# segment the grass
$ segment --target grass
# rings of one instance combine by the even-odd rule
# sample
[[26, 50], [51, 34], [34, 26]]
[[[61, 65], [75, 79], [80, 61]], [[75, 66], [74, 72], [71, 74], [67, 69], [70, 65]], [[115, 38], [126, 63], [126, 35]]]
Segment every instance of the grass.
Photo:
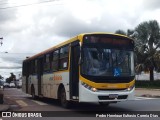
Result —
[[160, 80], [157, 80], [153, 82], [147, 81], [136, 81], [135, 87], [138, 88], [142, 88], [155, 89], [160, 89]]

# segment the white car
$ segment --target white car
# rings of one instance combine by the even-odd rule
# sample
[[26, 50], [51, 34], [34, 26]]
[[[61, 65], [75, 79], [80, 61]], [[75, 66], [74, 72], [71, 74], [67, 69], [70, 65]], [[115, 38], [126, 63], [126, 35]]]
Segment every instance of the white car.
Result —
[[17, 88], [21, 88], [22, 86], [22, 80], [19, 80], [17, 83]]
[[13, 82], [10, 83], [10, 88], [14, 88], [15, 87], [15, 83]]
[[10, 87], [10, 84], [6, 82], [2, 85], [6, 88]]

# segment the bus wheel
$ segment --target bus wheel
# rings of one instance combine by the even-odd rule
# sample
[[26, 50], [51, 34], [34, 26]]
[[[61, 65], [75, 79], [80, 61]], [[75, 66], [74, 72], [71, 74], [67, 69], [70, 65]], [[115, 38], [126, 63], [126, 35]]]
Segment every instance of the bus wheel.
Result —
[[110, 103], [106, 102], [99, 102], [99, 105], [106, 107], [109, 106]]
[[60, 100], [61, 104], [64, 108], [68, 108], [69, 106], [69, 101], [66, 100], [66, 93], [64, 88], [61, 89]]

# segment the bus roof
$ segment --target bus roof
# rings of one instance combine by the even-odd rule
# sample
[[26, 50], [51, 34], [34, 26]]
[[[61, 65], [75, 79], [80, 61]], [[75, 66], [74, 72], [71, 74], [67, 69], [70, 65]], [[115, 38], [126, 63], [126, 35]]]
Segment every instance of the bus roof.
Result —
[[32, 56], [33, 57], [30, 57], [24, 60], [25, 61], [31, 60], [35, 58], [40, 57], [46, 54], [47, 53], [49, 53], [54, 50], [60, 47], [70, 43], [71, 42], [72, 42], [77, 40], [77, 36], [75, 37], [70, 39], [58, 45], [52, 47], [48, 49], [37, 54]]
[[79, 38], [81, 38], [85, 35], [100, 34], [112, 35], [126, 37], [124, 38], [129, 38], [130, 40], [130, 38], [124, 35], [111, 33], [103, 32], [94, 32], [92, 33], [85, 33], [77, 35], [77, 36], [70, 39], [66, 41], [61, 43], [58, 45], [52, 47], [46, 50], [41, 52], [26, 59], [23, 61], [26, 61], [34, 59], [38, 57], [40, 57], [46, 54], [47, 53], [49, 53], [58, 48], [65, 45], [75, 41], [78, 40], [83, 40]]

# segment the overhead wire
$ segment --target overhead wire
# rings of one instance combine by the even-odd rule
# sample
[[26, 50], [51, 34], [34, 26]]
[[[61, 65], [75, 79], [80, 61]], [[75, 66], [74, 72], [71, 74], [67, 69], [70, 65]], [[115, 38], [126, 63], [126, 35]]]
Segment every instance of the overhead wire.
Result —
[[[7, 7], [0, 7], [0, 9], [9, 9], [13, 8], [24, 7], [34, 5], [46, 3], [58, 1], [60, 0], [49, 0], [47, 1], [43, 1], [32, 3], [26, 4], [18, 5]], [[63, 5], [61, 4], [55, 4], [58, 5]]]
[[23, 52], [25, 53], [20, 53], [14, 52], [16, 53], [12, 52], [11, 53], [9, 52], [0, 52], [0, 54], [7, 54], [5, 55], [12, 54], [38, 54], [36, 53], [28, 53], [30, 52], [27, 53]]

